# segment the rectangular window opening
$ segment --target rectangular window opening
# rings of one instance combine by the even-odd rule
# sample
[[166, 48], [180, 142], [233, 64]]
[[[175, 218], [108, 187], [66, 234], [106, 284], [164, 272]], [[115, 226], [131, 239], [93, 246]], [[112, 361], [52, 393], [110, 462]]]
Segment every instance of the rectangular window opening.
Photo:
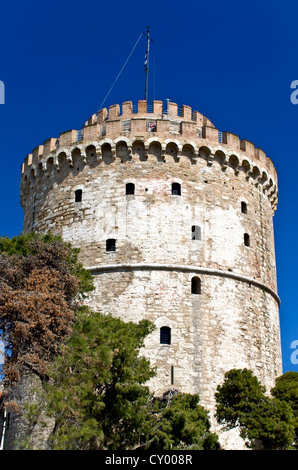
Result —
[[198, 225], [193, 225], [191, 230], [191, 234], [192, 240], [201, 240], [201, 227], [197, 226]]
[[247, 203], [244, 201], [242, 201], [241, 204], [241, 212], [245, 214], [247, 214]]
[[170, 345], [171, 343], [171, 328], [165, 326], [160, 328], [160, 344], [166, 344]]
[[115, 252], [116, 250], [116, 240], [114, 239], [110, 239], [106, 240], [106, 251], [109, 252]]
[[245, 233], [244, 236], [244, 245], [248, 247], [250, 246], [250, 235], [247, 233]]
[[175, 182], [176, 183], [172, 183], [172, 192], [171, 190], [172, 195], [179, 195], [180, 197], [181, 193], [181, 186], [180, 184]]
[[75, 191], [75, 202], [81, 202], [82, 200], [82, 189], [79, 189]]
[[135, 193], [135, 185], [132, 183], [127, 183], [126, 186], [126, 195], [134, 195]]

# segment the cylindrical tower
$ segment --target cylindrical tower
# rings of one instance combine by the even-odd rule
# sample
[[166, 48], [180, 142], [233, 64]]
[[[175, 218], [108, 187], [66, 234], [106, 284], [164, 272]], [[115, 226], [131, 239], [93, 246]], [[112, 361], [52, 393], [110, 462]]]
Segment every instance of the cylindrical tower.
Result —
[[273, 224], [272, 218], [277, 205], [277, 174], [272, 162], [261, 149], [229, 132], [220, 132], [205, 116], [185, 105], [179, 111], [176, 103], [169, 102], [166, 111], [161, 101], [154, 101], [152, 109], [143, 101], [139, 101], [137, 111], [130, 101], [103, 109], [89, 119], [81, 130], [70, 130], [46, 141], [27, 156], [22, 168], [21, 201], [24, 211], [24, 231], [54, 232], [80, 249], [81, 262], [94, 273], [96, 289], [87, 301], [92, 308], [129, 320], [151, 319], [157, 328], [146, 340], [145, 352], [157, 368], [157, 377], [150, 382], [152, 389], [160, 393], [172, 387], [187, 392], [200, 394], [201, 404], [212, 411], [216, 387], [222, 382], [224, 373], [233, 368], [249, 368], [256, 374], [269, 391], [274, 384], [275, 378], [282, 373], [279, 319], [279, 299], [277, 294]]

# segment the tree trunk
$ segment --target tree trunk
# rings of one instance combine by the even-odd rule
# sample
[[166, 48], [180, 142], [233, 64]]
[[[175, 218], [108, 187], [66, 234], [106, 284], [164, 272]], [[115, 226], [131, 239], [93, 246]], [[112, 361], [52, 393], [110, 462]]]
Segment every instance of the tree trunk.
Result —
[[[55, 420], [46, 416], [42, 404], [42, 383], [39, 377], [27, 369], [20, 380], [9, 394], [8, 401], [12, 404], [6, 407], [6, 428], [4, 438], [3, 450], [50, 450], [48, 442], [49, 437], [54, 427]], [[28, 406], [33, 405], [33, 411], [29, 412]], [[17, 410], [14, 409], [13, 403], [17, 403]]]

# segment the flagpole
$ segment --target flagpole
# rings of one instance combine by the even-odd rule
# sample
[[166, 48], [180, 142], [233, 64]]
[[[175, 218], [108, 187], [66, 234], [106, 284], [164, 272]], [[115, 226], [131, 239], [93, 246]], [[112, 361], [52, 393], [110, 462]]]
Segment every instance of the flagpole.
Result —
[[150, 40], [149, 31], [149, 27], [147, 27], [147, 46], [145, 62], [146, 79], [145, 82], [145, 99], [147, 102], [148, 94], [148, 88], [149, 70], [149, 50]]

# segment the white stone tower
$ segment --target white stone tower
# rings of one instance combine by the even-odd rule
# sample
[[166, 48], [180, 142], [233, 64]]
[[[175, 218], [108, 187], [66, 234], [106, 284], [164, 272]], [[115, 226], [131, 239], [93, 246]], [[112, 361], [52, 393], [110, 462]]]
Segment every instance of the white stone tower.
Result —
[[273, 224], [273, 216], [277, 203], [277, 174], [272, 162], [261, 149], [229, 132], [221, 132], [205, 117], [184, 104], [179, 110], [177, 104], [170, 102], [165, 110], [162, 101], [154, 101], [152, 107], [144, 100], [138, 102], [136, 110], [130, 101], [103, 109], [89, 119], [81, 130], [70, 130], [46, 141], [27, 156], [22, 168], [21, 189], [21, 202], [24, 209], [24, 231], [54, 232], [80, 249], [81, 262], [94, 274], [96, 289], [88, 301], [92, 308], [129, 320], [151, 319], [157, 328], [146, 340], [145, 353], [157, 367], [157, 377], [149, 384], [158, 394], [172, 387], [182, 391], [200, 394], [201, 404], [212, 411], [216, 387], [222, 382], [224, 373], [230, 369], [247, 367], [255, 373], [268, 390], [274, 385], [275, 378], [282, 373], [279, 318], [279, 298], [277, 294]]

